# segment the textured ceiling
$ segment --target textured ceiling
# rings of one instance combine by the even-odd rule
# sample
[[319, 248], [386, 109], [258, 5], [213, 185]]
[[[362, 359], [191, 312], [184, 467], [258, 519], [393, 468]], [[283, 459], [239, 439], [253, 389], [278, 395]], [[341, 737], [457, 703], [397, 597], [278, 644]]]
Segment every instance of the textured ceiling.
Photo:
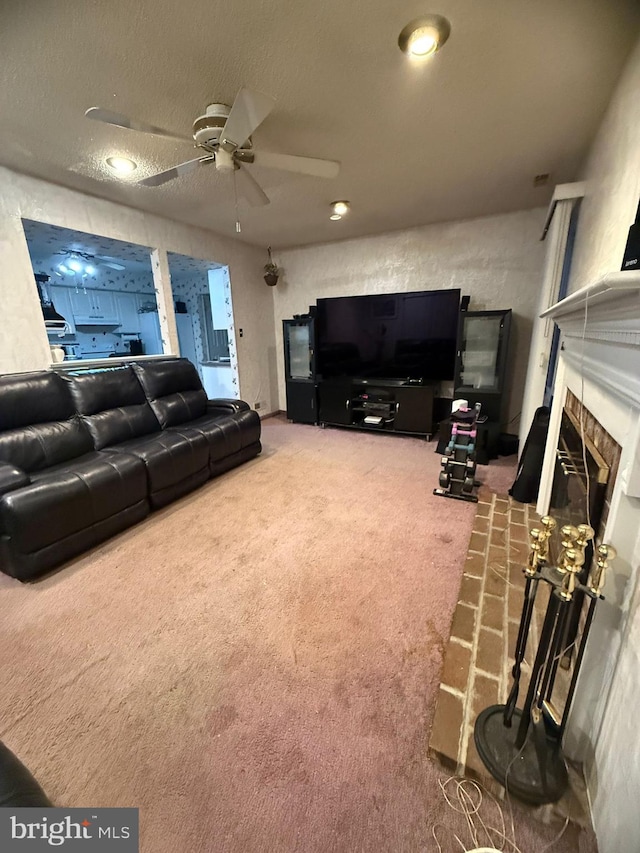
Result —
[[[278, 105], [253, 136], [255, 148], [341, 160], [341, 174], [333, 181], [252, 168], [273, 203], [253, 210], [240, 200], [241, 241], [278, 247], [340, 239], [429, 223], [539, 206], [549, 200], [552, 184], [575, 178], [640, 25], [638, 0], [489, 0], [440, 0], [424, 5], [414, 0], [356, 2], [299, 0], [189, 0], [188, 4], [167, 0], [50, 0], [34, 3], [6, 0], [0, 6], [0, 50], [4, 77], [0, 92], [0, 162], [9, 167], [99, 196], [236, 237], [232, 179], [210, 167], [159, 188], [143, 188], [114, 178], [102, 161], [110, 154], [128, 155], [139, 163], [138, 178], [193, 157], [191, 145], [92, 123], [82, 115], [90, 105], [114, 110], [188, 135], [194, 118], [212, 101], [230, 102], [243, 84], [275, 96]], [[408, 21], [426, 12], [444, 14], [452, 23], [452, 36], [441, 52], [423, 64], [411, 64], [396, 47], [397, 34]], [[330, 222], [328, 204], [336, 198], [350, 198], [353, 212], [340, 222]], [[532, 176], [549, 171], [552, 176], [549, 188], [534, 189]]]

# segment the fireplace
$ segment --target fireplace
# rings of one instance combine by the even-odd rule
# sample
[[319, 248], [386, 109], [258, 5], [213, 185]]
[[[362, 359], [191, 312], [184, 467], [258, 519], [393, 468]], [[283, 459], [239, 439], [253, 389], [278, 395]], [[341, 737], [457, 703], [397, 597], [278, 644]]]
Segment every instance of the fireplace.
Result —
[[640, 756], [637, 751], [637, 710], [640, 705], [640, 681], [637, 674], [640, 644], [640, 271], [610, 273], [580, 289], [543, 313], [559, 325], [563, 341], [557, 371], [537, 509], [540, 515], [551, 509], [552, 493], [556, 503], [563, 503], [556, 475], [559, 451], [569, 453], [565, 466], [577, 471], [569, 485], [574, 490], [558, 514], [574, 503], [586, 510], [584, 491], [578, 482], [585, 477], [585, 465], [570, 450], [563, 427], [582, 428], [610, 470], [606, 484], [596, 482], [602, 465], [595, 454], [588, 454], [586, 468], [595, 478], [595, 493], [604, 485], [599, 538], [614, 546], [619, 552], [610, 569], [588, 641], [563, 744], [565, 756], [583, 761], [597, 836], [617, 840], [617, 849], [631, 849], [637, 842], [637, 793], [640, 782]]

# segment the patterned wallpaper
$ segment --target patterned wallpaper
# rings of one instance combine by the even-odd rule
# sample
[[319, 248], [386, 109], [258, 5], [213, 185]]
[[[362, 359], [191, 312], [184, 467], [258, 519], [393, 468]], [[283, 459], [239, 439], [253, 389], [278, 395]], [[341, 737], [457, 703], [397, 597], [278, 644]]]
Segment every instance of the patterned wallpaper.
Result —
[[[100, 289], [155, 294], [150, 261], [148, 261], [148, 272], [141, 269], [131, 268], [120, 271], [97, 265], [95, 274], [78, 279], [78, 285], [93, 289]], [[60, 255], [53, 255], [36, 257], [32, 252], [32, 264], [35, 273], [46, 273], [52, 278], [48, 284], [76, 288], [76, 277], [57, 273], [57, 266], [61, 260]]]
[[[126, 265], [128, 269], [151, 270], [149, 248], [135, 244], [31, 220], [23, 219], [22, 223], [32, 258], [40, 258], [49, 256], [57, 252], [71, 252], [76, 251], [95, 256], [106, 256], [118, 263]], [[63, 259], [58, 254], [58, 262]]]
[[[170, 253], [169, 258], [170, 270], [172, 274], [172, 284], [175, 300], [185, 302], [192, 320], [196, 353], [198, 362], [204, 360], [203, 335], [203, 320], [200, 310], [198, 296], [203, 295], [209, 296], [209, 283], [206, 271], [210, 266], [194, 275], [183, 276], [174, 273], [174, 262], [173, 257]], [[227, 328], [229, 336], [229, 351], [232, 374], [232, 383], [235, 389], [239, 389], [239, 381], [233, 312], [229, 277], [228, 272], [224, 277], [224, 298], [226, 310], [226, 322], [225, 326], [219, 326], [216, 317], [216, 325], [220, 328]]]
[[175, 301], [182, 301], [186, 303], [188, 313], [191, 314], [197, 360], [201, 362], [204, 358], [202, 322], [198, 304], [198, 295], [203, 294], [208, 294], [208, 281], [206, 275], [201, 274], [194, 278], [182, 278], [173, 274], [173, 264], [170, 258], [170, 271], [172, 275], [172, 287]]

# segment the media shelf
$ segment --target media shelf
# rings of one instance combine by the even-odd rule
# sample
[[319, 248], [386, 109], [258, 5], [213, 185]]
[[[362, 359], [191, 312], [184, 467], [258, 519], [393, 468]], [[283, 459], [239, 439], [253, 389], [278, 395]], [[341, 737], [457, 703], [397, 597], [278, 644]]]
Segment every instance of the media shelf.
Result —
[[334, 379], [321, 381], [318, 386], [319, 398], [319, 421], [322, 426], [337, 426], [429, 437], [433, 434], [433, 408], [434, 388], [430, 385], [422, 385], [400, 379]]

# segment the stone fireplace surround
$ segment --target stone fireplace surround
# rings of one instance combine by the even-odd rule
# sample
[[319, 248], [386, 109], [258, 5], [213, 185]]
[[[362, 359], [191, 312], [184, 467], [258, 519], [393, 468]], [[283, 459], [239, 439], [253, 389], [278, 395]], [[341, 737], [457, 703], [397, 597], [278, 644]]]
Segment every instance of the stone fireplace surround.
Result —
[[562, 410], [569, 394], [580, 400], [622, 449], [618, 471], [610, 501], [603, 539], [619, 550], [604, 587], [605, 601], [599, 605], [590, 635], [563, 747], [568, 756], [584, 763], [594, 825], [602, 852], [633, 848], [637, 840], [637, 805], [640, 786], [640, 726], [636, 725], [640, 706], [640, 589], [638, 565], [640, 558], [640, 329], [640, 272], [611, 273], [565, 298], [541, 315], [553, 319], [561, 329], [563, 345], [559, 360], [537, 510], [540, 515], [545, 514], [549, 505]]

